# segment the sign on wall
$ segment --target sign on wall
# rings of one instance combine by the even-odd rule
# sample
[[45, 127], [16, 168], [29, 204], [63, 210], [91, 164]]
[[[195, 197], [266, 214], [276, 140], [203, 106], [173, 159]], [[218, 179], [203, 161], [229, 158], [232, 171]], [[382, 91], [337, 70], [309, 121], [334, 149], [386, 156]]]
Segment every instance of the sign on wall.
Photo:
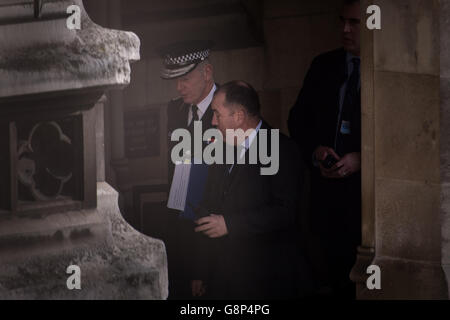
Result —
[[125, 143], [125, 150], [127, 158], [135, 158], [159, 156], [160, 154], [160, 114], [159, 110], [147, 110], [131, 111], [125, 112], [124, 119]]

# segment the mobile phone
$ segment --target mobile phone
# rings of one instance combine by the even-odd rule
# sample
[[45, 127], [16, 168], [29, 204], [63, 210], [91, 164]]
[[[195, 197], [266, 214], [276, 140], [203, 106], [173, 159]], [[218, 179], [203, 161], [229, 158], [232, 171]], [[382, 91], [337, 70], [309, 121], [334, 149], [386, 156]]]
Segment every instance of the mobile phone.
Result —
[[321, 162], [321, 163], [324, 168], [329, 169], [333, 167], [338, 161], [335, 157], [330, 154]]

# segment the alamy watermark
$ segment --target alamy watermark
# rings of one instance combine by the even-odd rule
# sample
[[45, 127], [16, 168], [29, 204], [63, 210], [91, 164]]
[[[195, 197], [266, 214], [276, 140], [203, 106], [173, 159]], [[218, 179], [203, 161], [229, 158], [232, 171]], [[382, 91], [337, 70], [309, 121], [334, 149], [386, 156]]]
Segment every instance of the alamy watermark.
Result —
[[377, 265], [371, 265], [367, 267], [366, 273], [371, 275], [367, 278], [366, 283], [366, 287], [370, 290], [375, 290], [373, 289], [380, 290], [381, 288], [381, 270], [379, 266]]
[[375, 29], [380, 30], [381, 28], [381, 9], [379, 6], [375, 5], [369, 5], [366, 11], [367, 14], [371, 14], [368, 18], [366, 22], [366, 25], [369, 30], [373, 30]]
[[[260, 171], [260, 175], [275, 175], [279, 169], [279, 129], [259, 129], [257, 133], [255, 129], [250, 129], [246, 131], [239, 129], [235, 130], [231, 129], [226, 129], [226, 138], [224, 142], [222, 132], [215, 128], [208, 129], [203, 134], [201, 121], [194, 121], [194, 136], [192, 140], [191, 134], [187, 129], [179, 128], [175, 130], [171, 133], [171, 141], [180, 141], [172, 148], [171, 155], [171, 159], [174, 164], [189, 163], [199, 164], [204, 163], [209, 165], [214, 164], [245, 164], [247, 157], [243, 156], [248, 151], [248, 164], [262, 164]], [[234, 145], [236, 145], [237, 153], [235, 162], [235, 154]], [[210, 143], [203, 148], [203, 142], [208, 142]], [[270, 151], [269, 148], [269, 137], [270, 139]]]
[[81, 28], [81, 10], [79, 6], [77, 5], [71, 5], [66, 9], [67, 14], [70, 14], [66, 21], [66, 25], [69, 30], [80, 30]]
[[[377, 30], [381, 29], [381, 8], [377, 5], [371, 5], [366, 8], [366, 13], [371, 15], [366, 19], [366, 25], [369, 30], [377, 29]], [[70, 30], [81, 30], [81, 8], [77, 5], [70, 5], [67, 9], [67, 13], [70, 14], [66, 21], [67, 28]]]
[[67, 274], [71, 275], [67, 278], [66, 285], [69, 290], [81, 290], [81, 268], [77, 265], [71, 265], [67, 267], [66, 272]]

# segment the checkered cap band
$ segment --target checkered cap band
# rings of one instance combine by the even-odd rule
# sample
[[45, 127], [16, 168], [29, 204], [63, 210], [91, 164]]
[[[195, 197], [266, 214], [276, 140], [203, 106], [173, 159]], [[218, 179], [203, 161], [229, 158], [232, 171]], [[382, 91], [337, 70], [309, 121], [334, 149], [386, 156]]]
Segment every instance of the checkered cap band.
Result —
[[205, 60], [209, 55], [210, 50], [208, 49], [206, 50], [197, 52], [175, 57], [168, 55], [165, 56], [165, 62], [164, 62], [166, 66], [183, 65], [199, 60]]
[[188, 73], [193, 70], [196, 66], [196, 64], [189, 64], [189, 65], [173, 69], [168, 68], [164, 68], [161, 72], [161, 77], [164, 79], [173, 79], [184, 75]]

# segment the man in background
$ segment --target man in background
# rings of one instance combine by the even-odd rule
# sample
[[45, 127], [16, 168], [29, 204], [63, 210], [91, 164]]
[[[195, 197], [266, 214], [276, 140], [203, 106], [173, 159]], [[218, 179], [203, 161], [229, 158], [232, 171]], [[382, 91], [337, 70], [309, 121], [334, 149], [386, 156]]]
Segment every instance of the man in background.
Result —
[[355, 298], [355, 286], [348, 277], [356, 259], [357, 246], [361, 243], [361, 118], [360, 83], [360, 0], [345, 0], [341, 16], [343, 48], [322, 54], [314, 59], [304, 81], [303, 86], [295, 104], [290, 113], [288, 124], [291, 137], [298, 143], [303, 157], [310, 167], [311, 173], [311, 212], [309, 226], [313, 236], [313, 246], [319, 254], [315, 256], [316, 276], [319, 281], [319, 285], [334, 297]]

